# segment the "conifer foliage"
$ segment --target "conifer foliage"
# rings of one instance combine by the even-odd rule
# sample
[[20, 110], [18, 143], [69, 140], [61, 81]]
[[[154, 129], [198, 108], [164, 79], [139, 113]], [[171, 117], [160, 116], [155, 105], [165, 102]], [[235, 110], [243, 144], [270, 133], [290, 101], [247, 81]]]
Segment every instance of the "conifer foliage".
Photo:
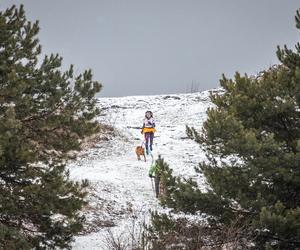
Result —
[[82, 138], [97, 132], [97, 126], [93, 119], [98, 113], [96, 106], [95, 94], [101, 90], [101, 84], [93, 80], [91, 71], [87, 70], [75, 77], [72, 65], [65, 73], [61, 69], [62, 58], [57, 55], [46, 56], [42, 60], [41, 49], [37, 35], [39, 31], [38, 21], [34, 23], [27, 21], [23, 6], [18, 7], [14, 6], [0, 13], [0, 249], [23, 249], [64, 247], [68, 248], [74, 234], [82, 229], [83, 218], [80, 214], [80, 210], [84, 204], [85, 193], [83, 189], [87, 183], [77, 183], [70, 181], [64, 166], [64, 160], [70, 150], [78, 149]]
[[[253, 248], [258, 249], [300, 249], [300, 46], [298, 42], [295, 50], [278, 48], [277, 54], [281, 63], [262, 72], [257, 76], [251, 77], [237, 73], [233, 79], [227, 79], [224, 75], [220, 82], [224, 92], [217, 94], [212, 94], [211, 99], [215, 106], [207, 111], [208, 117], [200, 133], [193, 128], [187, 128], [187, 134], [204, 148], [207, 153], [208, 161], [200, 164], [197, 171], [205, 175], [207, 183], [207, 192], [200, 191], [196, 182], [177, 179], [174, 187], [169, 189], [169, 196], [164, 199], [163, 203], [177, 211], [195, 214], [199, 212], [206, 217], [209, 224], [208, 229], [214, 231], [211, 235], [218, 235], [228, 228], [237, 228], [233, 239], [224, 237], [223, 241], [215, 242], [212, 237], [210, 244], [230, 246], [231, 242], [235, 242], [235, 249]], [[298, 10], [296, 17], [297, 28], [300, 29], [300, 14]]]

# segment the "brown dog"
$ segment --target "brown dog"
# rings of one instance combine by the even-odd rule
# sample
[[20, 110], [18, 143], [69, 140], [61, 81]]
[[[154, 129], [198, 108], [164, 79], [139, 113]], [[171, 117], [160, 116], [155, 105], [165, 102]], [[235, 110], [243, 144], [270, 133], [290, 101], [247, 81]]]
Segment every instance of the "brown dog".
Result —
[[141, 146], [137, 146], [135, 151], [137, 156], [137, 159], [140, 160], [141, 160], [141, 156], [144, 156], [144, 159], [146, 163], [146, 158], [144, 148]]

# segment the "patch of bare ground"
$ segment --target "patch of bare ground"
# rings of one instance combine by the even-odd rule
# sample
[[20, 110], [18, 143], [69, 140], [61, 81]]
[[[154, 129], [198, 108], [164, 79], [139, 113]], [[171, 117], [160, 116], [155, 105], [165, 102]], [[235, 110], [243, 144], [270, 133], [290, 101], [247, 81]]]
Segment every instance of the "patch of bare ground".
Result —
[[81, 150], [85, 150], [86, 149], [95, 147], [98, 144], [104, 141], [108, 141], [109, 140], [116, 135], [116, 132], [113, 126], [98, 123], [99, 131], [99, 132], [95, 134], [84, 139], [81, 146]]
[[70, 159], [75, 159], [79, 156], [82, 156], [86, 154], [88, 149], [101, 147], [101, 143], [106, 142], [110, 140], [117, 135], [117, 133], [114, 127], [109, 125], [103, 124], [98, 123], [98, 127], [99, 131], [97, 133], [85, 138], [85, 139], [81, 141], [80, 151], [69, 151], [68, 155]]
[[[83, 208], [82, 212], [85, 215], [86, 221], [84, 225], [84, 229], [80, 235], [85, 235], [90, 233], [99, 231], [100, 228], [103, 229], [105, 228], [108, 229], [115, 226], [118, 221], [123, 218], [132, 214], [132, 204], [129, 202], [126, 203], [126, 205], [120, 205], [115, 201], [110, 199], [106, 199], [106, 197], [109, 197], [112, 192], [113, 187], [109, 186], [103, 184], [103, 188], [100, 195], [99, 192], [99, 188], [92, 185], [88, 186], [86, 191], [88, 192], [87, 200], [89, 201], [87, 205]], [[97, 186], [102, 184], [98, 182]]]

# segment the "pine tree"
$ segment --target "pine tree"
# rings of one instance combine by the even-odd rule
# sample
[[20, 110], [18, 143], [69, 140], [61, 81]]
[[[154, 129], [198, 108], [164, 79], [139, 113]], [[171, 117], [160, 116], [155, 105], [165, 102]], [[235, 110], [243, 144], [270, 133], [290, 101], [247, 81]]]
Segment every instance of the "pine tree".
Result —
[[[206, 216], [209, 230], [213, 230], [212, 235], [222, 235], [222, 231], [233, 227], [237, 229], [232, 239], [223, 237], [223, 242], [215, 242], [215, 245], [229, 244], [234, 241], [239, 243], [236, 248], [244, 249], [246, 247], [257, 249], [300, 249], [300, 46], [298, 42], [295, 52], [286, 47], [278, 49], [277, 54], [281, 64], [270, 68], [253, 77], [236, 73], [234, 79], [227, 79], [224, 75], [220, 82], [223, 89], [222, 93], [211, 94], [211, 100], [215, 106], [207, 111], [208, 117], [200, 133], [193, 128], [187, 128], [187, 134], [206, 150], [208, 161], [200, 164], [196, 171], [205, 175], [207, 185], [206, 193], [200, 190], [196, 182], [177, 179], [168, 196], [163, 202], [175, 211], [195, 214], [200, 213]], [[297, 10], [296, 20], [297, 28], [300, 29], [300, 14]], [[210, 243], [215, 240], [210, 236]]]
[[101, 90], [101, 84], [93, 80], [91, 70], [86, 71], [78, 76], [74, 76], [73, 65], [65, 73], [61, 69], [62, 59], [59, 55], [41, 56], [41, 46], [37, 37], [39, 30], [38, 22], [34, 23], [27, 21], [23, 6], [17, 8], [13, 6], [0, 13], [0, 249], [20, 249], [68, 248], [73, 236], [82, 229], [84, 218], [79, 212], [84, 204], [86, 182], [80, 183], [70, 181], [69, 175], [64, 166], [69, 151], [79, 149], [80, 141], [87, 136], [97, 132], [98, 128], [94, 118], [99, 112], [96, 106], [95, 94]]

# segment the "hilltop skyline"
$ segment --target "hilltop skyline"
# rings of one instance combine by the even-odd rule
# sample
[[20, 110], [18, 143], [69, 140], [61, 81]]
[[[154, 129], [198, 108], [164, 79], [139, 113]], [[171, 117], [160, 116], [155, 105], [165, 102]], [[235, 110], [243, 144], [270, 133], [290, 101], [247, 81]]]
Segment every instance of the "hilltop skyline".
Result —
[[241, 73], [254, 74], [278, 62], [276, 55], [276, 46], [287, 44], [291, 49], [299, 39], [299, 34], [295, 28], [294, 17], [296, 11], [300, 6], [298, 1], [292, 0], [286, 2], [275, 0], [271, 3], [267, 0], [250, 2], [231, 0], [225, 2], [219, 1], [198, 1], [194, 0], [184, 1], [174, 0], [160, 1], [156, 0], [152, 1], [131, 0], [127, 1], [60, 1], [4, 0], [0, 5], [1, 11], [13, 4], [19, 5], [24, 4], [27, 17], [32, 21], [39, 19], [41, 28], [39, 37], [45, 54], [58, 53], [64, 58], [64, 68], [73, 63], [75, 67], [75, 72], [80, 72], [87, 68], [92, 68], [95, 79], [103, 83], [104, 87], [99, 96], [113, 96], [167, 94], [188, 92], [193, 89], [199, 91], [218, 87], [222, 72], [230, 78], [237, 70]]

